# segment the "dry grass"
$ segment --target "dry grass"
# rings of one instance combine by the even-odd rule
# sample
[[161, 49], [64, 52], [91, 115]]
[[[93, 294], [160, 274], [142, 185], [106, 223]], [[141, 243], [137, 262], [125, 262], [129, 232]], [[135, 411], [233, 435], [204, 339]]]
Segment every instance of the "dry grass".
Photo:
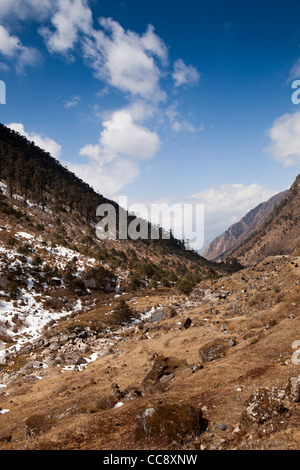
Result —
[[[257, 295], [264, 295], [264, 301], [254, 314], [249, 312], [247, 295], [255, 289], [255, 281], [245, 294], [241, 290], [241, 276], [257, 277], [262, 271], [246, 271], [216, 282], [214, 287], [229, 289], [233, 292], [225, 301], [212, 301], [205, 304], [199, 303], [189, 310], [183, 308], [183, 314], [154, 325], [148, 324], [148, 340], [144, 336], [144, 331], [129, 330], [121, 336], [117, 346], [118, 354], [113, 353], [99, 359], [80, 372], [70, 372], [62, 374], [57, 367], [49, 368], [40, 382], [24, 383], [22, 376], [8, 387], [9, 395], [0, 397], [0, 407], [9, 408], [10, 412], [1, 416], [0, 448], [4, 449], [108, 449], [175, 449], [174, 440], [163, 440], [154, 436], [148, 441], [136, 441], [135, 435], [137, 414], [148, 408], [164, 405], [189, 405], [203, 408], [209, 424], [208, 429], [201, 434], [201, 444], [208, 448], [215, 446], [229, 449], [238, 448], [283, 448], [298, 449], [300, 444], [297, 432], [300, 417], [299, 404], [291, 406], [288, 414], [281, 417], [282, 423], [273, 422], [273, 430], [269, 425], [259, 429], [252, 425], [244, 425], [241, 418], [244, 410], [244, 403], [257, 388], [263, 386], [285, 387], [290, 377], [299, 374], [299, 368], [291, 362], [293, 342], [298, 339], [300, 328], [299, 293], [294, 290], [300, 275], [287, 264], [278, 260], [278, 271], [263, 268], [268, 277], [264, 281], [266, 290]], [[78, 326], [95, 326], [99, 322], [109, 321], [108, 312], [113, 309], [114, 296], [108, 296], [105, 305], [90, 312], [79, 314], [60, 323], [52, 334], [74, 329]], [[159, 355], [173, 358], [182, 365], [171, 370], [174, 377], [162, 384], [154, 381], [154, 387], [144, 388], [145, 379], [153, 369], [154, 361]], [[199, 349], [215, 339], [228, 340], [234, 336], [237, 344], [227, 349], [224, 357], [205, 364], [203, 368], [192, 369], [199, 361]], [[134, 308], [144, 311], [154, 305], [166, 305], [175, 301], [184, 306], [184, 298], [173, 298], [172, 293], [159, 295], [148, 292], [135, 298]], [[34, 439], [26, 440], [24, 424], [26, 419], [37, 414], [41, 416], [51, 416], [51, 420], [42, 425], [40, 433]], [[130, 387], [144, 392], [131, 399], [115, 395], [115, 383], [121, 392]], [[182, 450], [199, 448], [199, 440], [192, 436], [179, 445]], [[192, 317], [192, 326], [184, 331], [177, 323], [187, 316]], [[228, 426], [227, 431], [215, 431], [215, 424], [224, 423]], [[278, 293], [284, 295], [282, 303], [273, 303]], [[125, 403], [119, 408], [114, 408], [117, 399]], [[280, 292], [272, 288], [276, 281], [277, 286], [281, 280]], [[232, 432], [238, 424], [242, 430], [239, 434]], [[6, 370], [13, 370], [14, 364], [8, 364]], [[1, 438], [8, 435], [12, 436], [10, 441]]]

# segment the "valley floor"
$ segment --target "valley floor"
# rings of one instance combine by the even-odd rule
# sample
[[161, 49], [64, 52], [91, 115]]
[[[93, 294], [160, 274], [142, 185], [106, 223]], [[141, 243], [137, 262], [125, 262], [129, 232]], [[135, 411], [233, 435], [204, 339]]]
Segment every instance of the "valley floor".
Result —
[[[300, 257], [281, 256], [268, 258], [261, 263], [215, 281], [202, 281], [189, 297], [179, 295], [171, 289], [142, 291], [137, 294], [107, 294], [92, 310], [75, 312], [72, 318], [62, 318], [42, 336], [26, 344], [10, 355], [5, 363], [0, 366], [0, 450], [87, 450], [156, 449], [165, 450], [300, 449], [300, 350]], [[129, 326], [116, 329], [109, 324], [110, 312], [121, 295], [140, 317]], [[96, 322], [103, 324], [102, 332], [94, 333], [92, 326]]]

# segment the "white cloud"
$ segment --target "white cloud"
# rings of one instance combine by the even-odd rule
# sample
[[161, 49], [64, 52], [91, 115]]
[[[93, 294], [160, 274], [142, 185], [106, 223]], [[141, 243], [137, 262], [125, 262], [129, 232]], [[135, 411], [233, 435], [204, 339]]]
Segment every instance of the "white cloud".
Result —
[[16, 68], [17, 72], [21, 73], [27, 65], [35, 65], [39, 59], [39, 54], [37, 50], [33, 48], [25, 47], [22, 43], [18, 37], [10, 35], [9, 31], [5, 27], [0, 24], [0, 53], [6, 58], [14, 61]]
[[8, 31], [4, 26], [0, 25], [0, 53], [8, 57], [13, 57], [22, 47], [21, 41], [15, 36], [11, 36]]
[[195, 67], [191, 65], [187, 66], [182, 59], [178, 59], [175, 63], [174, 66], [174, 70], [172, 76], [175, 83], [175, 87], [179, 87], [183, 85], [190, 85], [194, 84], [198, 82], [201, 76], [196, 67]]
[[157, 151], [160, 145], [160, 141], [158, 135], [139, 125], [135, 124], [129, 111], [125, 109], [114, 113], [111, 120], [104, 122], [103, 124], [105, 128], [101, 134], [101, 145], [105, 154], [110, 154], [125, 155], [132, 158], [144, 160], [152, 157]]
[[156, 57], [162, 65], [167, 63], [167, 49], [163, 42], [154, 32], [154, 28], [149, 25], [146, 32], [141, 36], [131, 31], [125, 31], [120, 24], [110, 18], [101, 18], [100, 21], [103, 30], [93, 30], [93, 37], [85, 37], [83, 41], [83, 52], [85, 58], [94, 70], [96, 77], [107, 82], [114, 87], [135, 97], [137, 96], [154, 101], [165, 100], [165, 94], [160, 89], [159, 82], [161, 75], [161, 71], [155, 60]]
[[100, 162], [99, 160], [95, 161], [91, 157], [86, 164], [77, 164], [69, 162], [64, 162], [68, 169], [73, 172], [84, 181], [86, 182], [97, 191], [104, 195], [111, 198], [117, 195], [123, 187], [133, 182], [135, 178], [139, 175], [139, 169], [136, 162], [120, 157], [116, 157], [112, 162]]
[[115, 112], [108, 121], [103, 122], [104, 129], [102, 130], [98, 145], [87, 145], [81, 149], [80, 154], [88, 157], [92, 159], [97, 159], [108, 162], [119, 156], [140, 160], [151, 158], [158, 150], [160, 146], [160, 141], [158, 136], [155, 132], [151, 132], [146, 128], [136, 124], [133, 119], [128, 109], [124, 109]]
[[193, 133], [199, 132], [204, 130], [204, 126], [202, 123], [200, 126], [196, 126], [192, 123], [189, 121], [181, 119], [181, 117], [179, 111], [175, 108], [177, 108], [177, 103], [172, 104], [174, 105], [169, 106], [166, 110], [166, 115], [170, 122], [171, 126], [172, 129], [177, 133], [181, 132], [186, 131]]
[[156, 133], [135, 122], [134, 116], [141, 118], [141, 108], [131, 107], [119, 110], [113, 113], [110, 118], [102, 123], [103, 129], [100, 135], [99, 142], [95, 145], [89, 144], [80, 149], [80, 155], [87, 158], [84, 163], [76, 164], [68, 162], [66, 164], [70, 170], [74, 172], [82, 179], [88, 183], [97, 190], [110, 197], [114, 196], [125, 186], [133, 181], [139, 174], [139, 162], [143, 160], [152, 158], [159, 149], [160, 145], [160, 139]]
[[69, 99], [70, 100], [64, 101], [64, 107], [68, 109], [76, 106], [80, 100], [80, 97], [78, 96], [74, 96]]
[[49, 14], [54, 4], [54, 0], [1, 0], [0, 7], [0, 18], [3, 19], [17, 18], [21, 20], [24, 20], [28, 18], [33, 18], [41, 20], [46, 18]]
[[300, 110], [290, 114], [287, 113], [275, 120], [271, 129], [267, 133], [273, 144], [266, 150], [270, 151], [274, 158], [280, 162], [285, 166], [300, 165]]
[[44, 150], [48, 152], [55, 158], [60, 158], [62, 148], [59, 144], [49, 137], [43, 136], [34, 132], [29, 133], [25, 131], [23, 123], [11, 123], [6, 125], [7, 127], [19, 133], [25, 137], [30, 141], [32, 141], [39, 147]]
[[89, 34], [92, 28], [92, 13], [88, 5], [86, 0], [57, 0], [55, 3], [56, 8], [51, 20], [54, 31], [46, 27], [40, 28], [40, 33], [45, 39], [48, 50], [52, 53], [60, 53], [65, 54], [70, 51], [78, 40], [80, 34], [83, 33], [87, 35]]
[[204, 125], [199, 126], [197, 127], [193, 124], [190, 122], [185, 120], [181, 121], [179, 121], [175, 120], [172, 124], [172, 128], [175, 132], [179, 133], [177, 132], [187, 131], [193, 133], [201, 131], [205, 130], [204, 129]]

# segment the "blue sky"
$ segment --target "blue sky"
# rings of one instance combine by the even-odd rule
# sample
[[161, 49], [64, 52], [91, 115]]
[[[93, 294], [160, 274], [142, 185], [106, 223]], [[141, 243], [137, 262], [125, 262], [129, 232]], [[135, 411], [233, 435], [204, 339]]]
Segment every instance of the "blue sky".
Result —
[[142, 0], [0, 0], [0, 79], [6, 82], [6, 104], [0, 106], [0, 121], [21, 132], [42, 147], [104, 195], [117, 199], [119, 194], [125, 195], [132, 201], [148, 204], [158, 201], [172, 203], [195, 201], [205, 203], [205, 243], [222, 232], [260, 202], [289, 187], [299, 172], [300, 160], [300, 107], [292, 103], [292, 81], [300, 78], [300, 5], [293, 1], [262, 1]]

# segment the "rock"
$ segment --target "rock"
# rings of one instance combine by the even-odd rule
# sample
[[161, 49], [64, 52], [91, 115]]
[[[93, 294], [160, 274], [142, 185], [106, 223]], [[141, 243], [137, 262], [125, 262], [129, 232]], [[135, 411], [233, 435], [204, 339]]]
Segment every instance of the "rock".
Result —
[[229, 348], [230, 347], [232, 347], [236, 345], [237, 343], [235, 338], [230, 338], [228, 341]]
[[177, 314], [177, 312], [174, 306], [169, 306], [165, 308], [164, 308], [162, 312], [161, 320], [166, 320], [175, 317]]
[[202, 364], [198, 362], [199, 363], [194, 364], [191, 369], [192, 371], [192, 373], [194, 373], [198, 371], [199, 370], [203, 369], [203, 364]]
[[245, 403], [245, 417], [259, 424], [261, 424], [269, 420], [280, 413], [282, 413], [287, 410], [284, 405], [285, 391], [278, 389], [274, 387], [271, 388], [261, 387], [253, 393], [250, 397]]
[[24, 377], [24, 382], [26, 383], [31, 382], [35, 382], [39, 381], [38, 377], [34, 375], [28, 375]]
[[160, 382], [162, 383], [166, 383], [170, 381], [175, 377], [174, 374], [171, 374], [167, 375], [163, 375], [163, 377], [161, 377]]
[[11, 434], [7, 434], [7, 435], [0, 436], [0, 442], [10, 442], [12, 440], [12, 436]]
[[207, 427], [207, 422], [203, 417], [201, 409], [187, 404], [169, 404], [165, 405], [161, 405], [155, 408], [149, 408], [136, 416], [136, 426], [135, 437], [136, 441], [146, 438], [150, 439], [159, 438], [171, 443], [174, 441], [182, 444], [190, 438], [194, 439], [200, 435]]
[[215, 428], [216, 430], [220, 430], [225, 431], [227, 429], [227, 425], [223, 423], [216, 425]]
[[229, 348], [228, 340], [221, 339], [217, 339], [210, 342], [203, 346], [199, 351], [200, 360], [202, 364], [204, 364], [208, 362], [211, 362], [215, 360], [225, 356], [227, 351]]
[[145, 390], [150, 391], [154, 390], [157, 386], [162, 385], [161, 380], [162, 376], [167, 376], [173, 374], [173, 378], [176, 370], [180, 368], [185, 367], [187, 364], [185, 360], [181, 360], [173, 357], [167, 357], [162, 355], [158, 355], [154, 360], [153, 365], [151, 369], [143, 380], [142, 385], [145, 389]]
[[180, 328], [181, 329], [187, 329], [191, 326], [192, 322], [192, 321], [189, 317], [187, 318], [186, 319], [182, 321]]

